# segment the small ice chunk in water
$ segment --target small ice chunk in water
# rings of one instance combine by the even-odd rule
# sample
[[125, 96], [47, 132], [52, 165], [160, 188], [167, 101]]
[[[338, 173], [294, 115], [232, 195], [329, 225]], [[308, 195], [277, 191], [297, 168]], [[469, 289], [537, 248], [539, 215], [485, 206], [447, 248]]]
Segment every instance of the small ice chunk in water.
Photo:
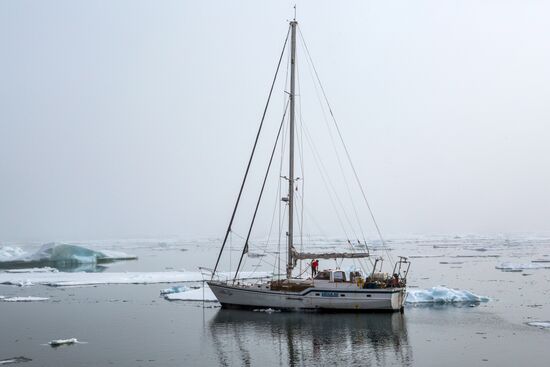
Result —
[[7, 302], [26, 302], [45, 301], [50, 299], [47, 297], [40, 297], [28, 296], [14, 297], [10, 297], [0, 296], [0, 301]]
[[422, 290], [409, 289], [407, 292], [406, 303], [408, 304], [431, 303], [471, 303], [488, 302], [489, 298], [484, 296], [480, 296], [466, 290], [458, 290], [440, 286], [438, 287], [434, 287]]
[[185, 292], [189, 290], [189, 288], [185, 286], [176, 286], [168, 288], [167, 288], [160, 291], [160, 294], [163, 295], [175, 293]]
[[28, 362], [33, 360], [32, 359], [20, 356], [21, 357], [7, 358], [9, 359], [0, 360], [0, 365], [6, 365], [24, 362]]
[[78, 343], [78, 340], [75, 338], [71, 338], [67, 339], [61, 339], [53, 340], [48, 343], [50, 346], [55, 347], [63, 345], [69, 345], [73, 344]]
[[527, 325], [532, 326], [534, 326], [542, 329], [546, 329], [550, 328], [550, 321], [537, 321], [535, 322], [528, 322]]

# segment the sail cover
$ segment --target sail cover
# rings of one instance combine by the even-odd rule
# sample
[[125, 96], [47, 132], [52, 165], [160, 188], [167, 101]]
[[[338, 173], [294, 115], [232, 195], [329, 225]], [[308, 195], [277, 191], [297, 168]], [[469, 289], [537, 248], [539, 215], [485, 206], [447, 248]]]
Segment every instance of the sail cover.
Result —
[[369, 252], [343, 252], [321, 253], [315, 253], [297, 252], [293, 246], [292, 251], [292, 255], [293, 259], [297, 260], [314, 259], [325, 259], [348, 258], [362, 258], [369, 257]]

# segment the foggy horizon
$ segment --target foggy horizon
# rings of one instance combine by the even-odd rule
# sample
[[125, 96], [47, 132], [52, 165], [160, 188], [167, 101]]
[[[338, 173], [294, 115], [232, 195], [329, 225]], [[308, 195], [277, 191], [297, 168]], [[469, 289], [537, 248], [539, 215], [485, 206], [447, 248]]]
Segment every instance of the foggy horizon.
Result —
[[[287, 29], [294, 2], [248, 3], [238, 6], [225, 3], [165, 2], [76, 3], [65, 1], [53, 7], [37, 2], [3, 2], [0, 6], [0, 173], [0, 241], [19, 240], [113, 239], [176, 236], [183, 238], [224, 237]], [[382, 3], [353, 1], [337, 7], [328, 2], [298, 1], [297, 18], [383, 235], [431, 234], [550, 233], [550, 171], [546, 160], [550, 155], [550, 111], [547, 100], [550, 90], [550, 49], [546, 45], [550, 30], [546, 17], [550, 4], [530, 2], [484, 3], [469, 1], [456, 5], [431, 1]], [[312, 207], [330, 236], [340, 236], [339, 228], [322, 209], [324, 202], [314, 185]], [[267, 121], [272, 129], [280, 118], [283, 91], [280, 87]], [[320, 119], [314, 112], [304, 112], [310, 128]], [[304, 111], [313, 105], [304, 83]], [[267, 219], [263, 218], [254, 237], [262, 237]], [[261, 169], [251, 181], [261, 182]], [[267, 159], [265, 154], [259, 158], [260, 169]], [[249, 220], [250, 208], [241, 213]]]

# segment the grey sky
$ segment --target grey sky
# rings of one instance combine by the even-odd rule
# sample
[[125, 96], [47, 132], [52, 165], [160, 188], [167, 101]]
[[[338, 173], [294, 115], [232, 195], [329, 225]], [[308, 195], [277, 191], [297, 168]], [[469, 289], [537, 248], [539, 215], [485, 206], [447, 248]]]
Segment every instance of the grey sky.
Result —
[[[156, 235], [221, 236], [226, 226], [287, 28], [293, 2], [154, 1], [2, 1], [0, 5], [0, 239], [95, 238]], [[299, 1], [297, 17], [379, 222], [385, 233], [550, 231], [550, 104], [550, 46], [549, 4], [541, 1], [449, 1], [335, 2]], [[275, 122], [282, 107], [280, 102], [272, 115]], [[338, 227], [327, 224], [327, 232], [337, 234]], [[330, 219], [320, 211], [318, 220]], [[314, 208], [323, 208], [317, 199]]]

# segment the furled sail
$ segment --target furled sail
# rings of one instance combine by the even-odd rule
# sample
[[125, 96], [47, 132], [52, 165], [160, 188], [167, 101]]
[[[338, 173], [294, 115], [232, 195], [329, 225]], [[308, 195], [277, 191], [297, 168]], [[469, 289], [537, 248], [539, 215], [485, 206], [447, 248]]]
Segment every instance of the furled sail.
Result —
[[369, 257], [369, 252], [343, 252], [321, 253], [315, 253], [297, 252], [293, 246], [292, 248], [292, 258], [296, 260], [315, 259], [325, 259], [348, 258], [362, 258]]

